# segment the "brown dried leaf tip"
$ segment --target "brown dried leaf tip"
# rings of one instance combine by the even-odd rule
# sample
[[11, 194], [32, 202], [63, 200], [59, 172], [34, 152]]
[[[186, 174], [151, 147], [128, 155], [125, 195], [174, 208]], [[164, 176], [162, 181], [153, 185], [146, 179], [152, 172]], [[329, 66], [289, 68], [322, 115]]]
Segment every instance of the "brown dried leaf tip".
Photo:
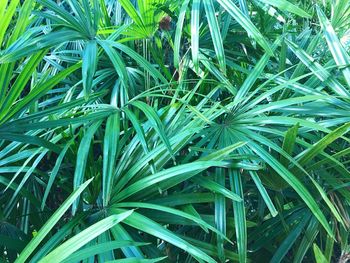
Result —
[[159, 27], [162, 31], [163, 30], [169, 31], [171, 28], [171, 22], [172, 20], [170, 16], [167, 16], [163, 17], [161, 21], [159, 23]]

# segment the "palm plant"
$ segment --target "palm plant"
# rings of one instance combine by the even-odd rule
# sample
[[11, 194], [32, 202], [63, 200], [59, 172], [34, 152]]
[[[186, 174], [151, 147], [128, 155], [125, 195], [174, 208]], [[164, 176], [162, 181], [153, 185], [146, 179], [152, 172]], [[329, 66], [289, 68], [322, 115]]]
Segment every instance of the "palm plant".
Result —
[[133, 1], [129, 0], [40, 0], [0, 1], [0, 89], [0, 207], [0, 245], [3, 262], [255, 262], [346, 262], [349, 257], [349, 136], [350, 91], [347, 16], [350, 4], [340, 0], [335, 1], [197, 0], [170, 1], [166, 0]]

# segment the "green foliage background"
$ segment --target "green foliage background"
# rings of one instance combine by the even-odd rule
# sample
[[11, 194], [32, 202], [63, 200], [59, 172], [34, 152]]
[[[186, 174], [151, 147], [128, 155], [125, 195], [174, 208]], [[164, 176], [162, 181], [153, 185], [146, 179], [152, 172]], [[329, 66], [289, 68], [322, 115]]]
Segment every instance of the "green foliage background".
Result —
[[350, 257], [349, 238], [350, 218], [349, 165], [350, 93], [349, 44], [350, 2], [340, 0], [58, 0], [0, 0], [0, 262], [313, 262], [346, 262]]

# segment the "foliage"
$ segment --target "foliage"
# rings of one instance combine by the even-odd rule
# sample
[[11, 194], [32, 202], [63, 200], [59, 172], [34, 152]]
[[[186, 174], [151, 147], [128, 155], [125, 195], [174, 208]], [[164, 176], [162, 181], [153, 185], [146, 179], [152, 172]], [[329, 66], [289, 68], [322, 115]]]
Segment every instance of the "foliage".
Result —
[[349, 22], [350, 2], [339, 0], [310, 1], [306, 0], [143, 0], [0, 0], [0, 208], [0, 262], [255, 262], [346, 262], [350, 256], [349, 239], [350, 217], [349, 167], [350, 91]]

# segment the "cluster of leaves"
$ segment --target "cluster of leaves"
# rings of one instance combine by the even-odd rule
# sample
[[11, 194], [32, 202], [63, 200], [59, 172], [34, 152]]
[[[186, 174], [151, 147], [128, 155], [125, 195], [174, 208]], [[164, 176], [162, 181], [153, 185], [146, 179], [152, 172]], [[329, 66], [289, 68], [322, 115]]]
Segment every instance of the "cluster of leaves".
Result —
[[349, 259], [350, 197], [349, 147], [350, 111], [349, 26], [350, 2], [341, 0], [216, 0], [0, 0], [0, 262], [284, 262], [345, 262]]

